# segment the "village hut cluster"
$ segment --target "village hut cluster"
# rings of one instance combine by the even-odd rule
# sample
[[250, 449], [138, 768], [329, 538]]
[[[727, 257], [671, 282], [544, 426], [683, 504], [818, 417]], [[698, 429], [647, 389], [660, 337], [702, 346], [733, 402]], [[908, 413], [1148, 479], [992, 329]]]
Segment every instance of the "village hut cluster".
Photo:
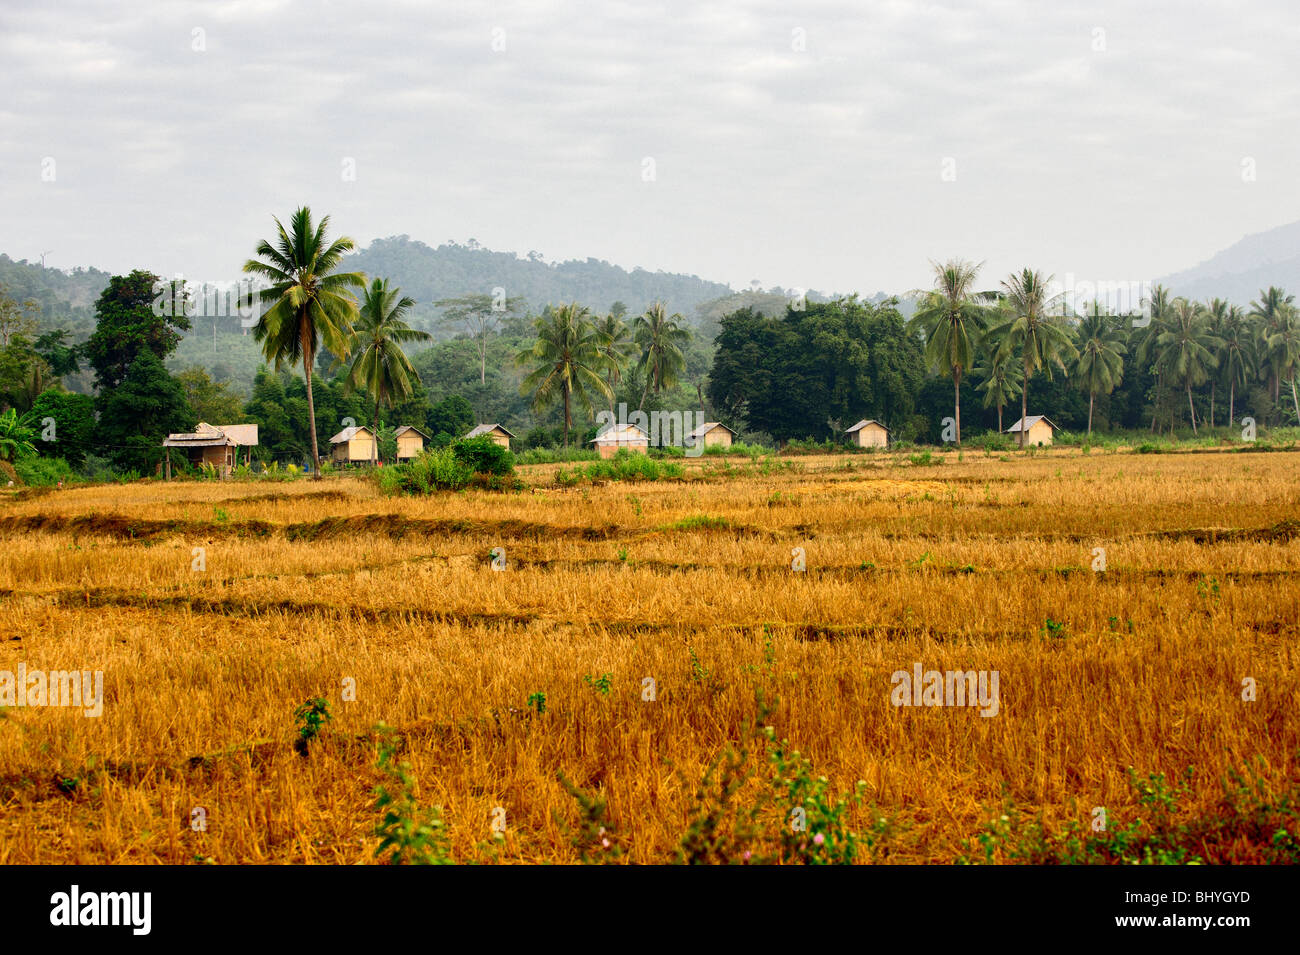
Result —
[[[224, 477], [241, 464], [250, 465], [252, 456], [251, 448], [258, 444], [258, 424], [212, 425], [201, 422], [194, 432], [170, 434], [164, 442], [166, 475], [170, 480], [172, 467], [171, 450], [179, 450], [192, 467], [211, 467]], [[369, 465], [377, 462], [377, 436], [371, 428], [363, 425], [346, 427], [330, 438], [330, 461], [338, 465]], [[637, 453], [648, 453], [651, 435], [636, 424], [614, 424], [605, 428], [590, 442], [601, 458], [613, 458], [622, 448]], [[730, 448], [738, 432], [721, 422], [705, 422], [684, 436], [686, 448]], [[863, 448], [888, 448], [891, 432], [882, 422], [864, 418], [843, 432], [851, 445]], [[1043, 415], [1033, 415], [1012, 424], [1004, 433], [1017, 437], [1025, 430], [1025, 446], [1051, 446], [1056, 425]], [[422, 453], [430, 437], [413, 425], [403, 425], [395, 430], [398, 462], [408, 461]], [[468, 439], [486, 437], [508, 450], [515, 435], [499, 422], [477, 425], [463, 436]]]

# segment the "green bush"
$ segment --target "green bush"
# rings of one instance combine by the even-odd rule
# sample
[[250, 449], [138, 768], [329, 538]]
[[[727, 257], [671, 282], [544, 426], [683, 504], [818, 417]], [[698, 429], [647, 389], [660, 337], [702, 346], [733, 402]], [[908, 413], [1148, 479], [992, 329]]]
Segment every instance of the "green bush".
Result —
[[21, 482], [29, 486], [53, 486], [62, 481], [66, 483], [76, 479], [76, 474], [66, 460], [60, 457], [48, 457], [26, 456], [14, 461], [14, 468]]
[[572, 470], [560, 469], [556, 474], [556, 482], [563, 486], [570, 486], [585, 481], [651, 481], [682, 478], [685, 472], [683, 466], [673, 461], [654, 459], [645, 454], [636, 453], [624, 448], [618, 450], [614, 458], [598, 460]]
[[599, 454], [594, 449], [577, 447], [564, 448], [536, 447], [524, 451], [516, 456], [516, 463], [520, 465], [550, 464], [557, 463], [570, 463], [580, 461], [595, 461], [600, 460]]
[[431, 493], [436, 490], [460, 490], [468, 484], [474, 472], [472, 468], [459, 458], [451, 446], [424, 452], [402, 467], [406, 470], [408, 479], [404, 485], [404, 490], [413, 493]]
[[486, 435], [471, 439], [464, 439], [452, 443], [451, 447], [456, 459], [469, 467], [472, 473], [499, 475], [507, 475], [513, 473], [515, 462], [515, 456], [509, 449], [499, 445]]

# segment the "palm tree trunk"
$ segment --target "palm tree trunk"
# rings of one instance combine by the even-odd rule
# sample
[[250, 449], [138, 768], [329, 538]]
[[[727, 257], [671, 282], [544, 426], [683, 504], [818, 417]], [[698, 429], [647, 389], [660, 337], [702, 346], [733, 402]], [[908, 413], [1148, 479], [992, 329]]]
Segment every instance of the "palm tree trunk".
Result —
[[313, 480], [321, 480], [316, 422], [315, 422], [312, 369], [313, 357], [309, 348], [304, 350], [304, 366], [309, 416], [313, 465]]
[[959, 385], [961, 373], [960, 367], [955, 367], [953, 371], [954, 392], [955, 402], [955, 422], [956, 444], [959, 449], [961, 446], [961, 428], [960, 405], [960, 396]]
[[377, 394], [375, 402], [374, 423], [372, 431], [373, 443], [373, 447], [372, 466], [377, 466], [378, 460], [378, 449], [379, 435], [378, 431], [379, 417], [379, 409], [380, 405], [379, 398]]
[[1230, 384], [1230, 404], [1229, 427], [1233, 425], [1235, 417], [1235, 378]]
[[1211, 400], [1209, 420], [1209, 425], [1212, 429], [1214, 426], [1214, 416], [1215, 394], [1217, 383], [1212, 381], [1211, 386]]
[[1090, 438], [1092, 431], [1093, 415], [1095, 395], [1095, 391], [1090, 391], [1089, 413], [1088, 422], [1088, 435]]
[[1300, 398], [1297, 398], [1297, 393], [1295, 375], [1293, 374], [1291, 381], [1291, 388], [1293, 396], [1293, 404], [1295, 408], [1298, 422], [1300, 422]]
[[1029, 379], [1028, 364], [1026, 363], [1023, 370], [1022, 393], [1022, 415], [1020, 421], [1019, 447], [1022, 451], [1025, 446], [1026, 433], [1027, 401], [1028, 379]]
[[998, 430], [999, 434], [1003, 433], [1003, 406], [1000, 402], [997, 406], [998, 422]]
[[480, 354], [481, 384], [485, 384], [486, 349], [487, 345], [486, 339], [485, 335], [480, 344]]
[[1189, 407], [1189, 411], [1194, 434], [1195, 435], [1198, 433], [1194, 406], [1193, 402], [1191, 384], [1190, 386], [1190, 379], [1186, 388]]
[[570, 398], [569, 389], [567, 385], [562, 387], [563, 394], [564, 413], [565, 429], [565, 448], [568, 449], [569, 445], [569, 434], [571, 426], [570, 407]]
[[1151, 427], [1151, 433], [1155, 433], [1160, 401], [1162, 396], [1162, 380], [1161, 375], [1157, 372], [1156, 379], [1156, 390]]

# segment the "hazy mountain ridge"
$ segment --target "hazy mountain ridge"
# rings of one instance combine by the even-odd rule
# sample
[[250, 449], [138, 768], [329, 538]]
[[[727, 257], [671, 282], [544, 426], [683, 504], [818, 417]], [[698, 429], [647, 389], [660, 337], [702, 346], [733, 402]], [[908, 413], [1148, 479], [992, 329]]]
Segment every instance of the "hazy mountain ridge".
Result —
[[525, 258], [511, 252], [498, 252], [473, 245], [445, 243], [435, 248], [404, 235], [374, 240], [370, 245], [347, 257], [343, 267], [376, 276], [385, 276], [418, 302], [417, 314], [431, 314], [434, 301], [471, 293], [488, 294], [501, 287], [508, 298], [523, 297], [534, 314], [549, 304], [576, 301], [604, 314], [616, 300], [624, 303], [633, 316], [657, 300], [663, 300], [669, 311], [691, 316], [699, 304], [732, 293], [727, 284], [705, 280], [695, 275], [636, 269], [630, 271], [596, 258], [548, 263], [535, 253]]
[[1245, 237], [1196, 266], [1158, 279], [1176, 295], [1198, 300], [1207, 300], [1216, 296], [1244, 306], [1258, 297], [1260, 290], [1275, 284], [1292, 293], [1300, 293], [1300, 222], [1295, 222]]

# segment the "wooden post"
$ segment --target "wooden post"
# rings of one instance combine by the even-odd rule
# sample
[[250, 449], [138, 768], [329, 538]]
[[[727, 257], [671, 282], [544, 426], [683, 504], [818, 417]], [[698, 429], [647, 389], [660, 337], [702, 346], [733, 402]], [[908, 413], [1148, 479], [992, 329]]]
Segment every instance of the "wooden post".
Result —
[[166, 480], [171, 481], [171, 471], [170, 448], [167, 448], [165, 454], [165, 458]]

